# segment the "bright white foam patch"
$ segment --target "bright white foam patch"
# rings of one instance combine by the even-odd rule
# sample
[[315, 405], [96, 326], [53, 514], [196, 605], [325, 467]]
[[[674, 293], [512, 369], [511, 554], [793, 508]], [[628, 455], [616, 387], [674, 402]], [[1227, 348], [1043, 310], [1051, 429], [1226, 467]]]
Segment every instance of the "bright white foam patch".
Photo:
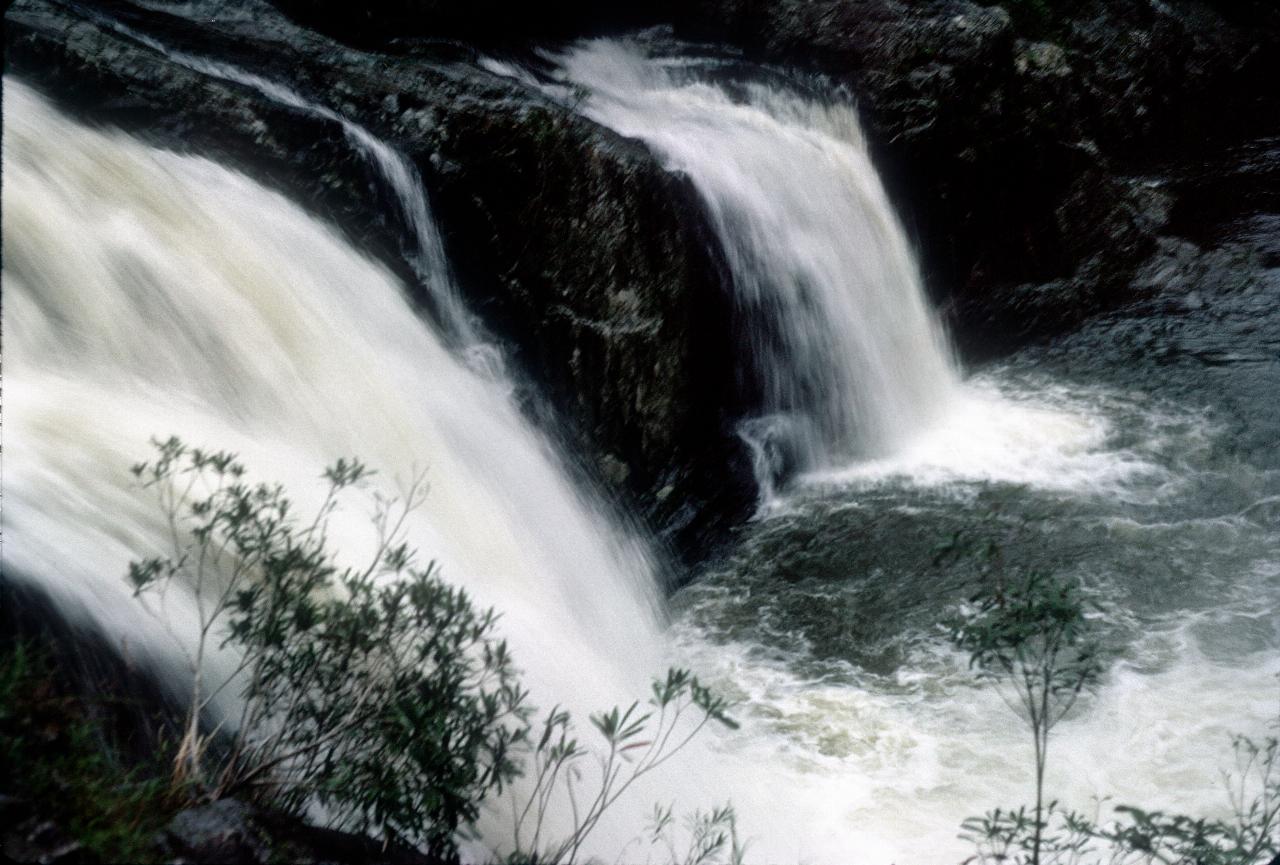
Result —
[[[742, 700], [739, 731], [717, 735], [710, 743], [709, 773], [731, 785], [745, 831], [754, 835], [751, 861], [946, 865], [964, 860], [973, 849], [958, 837], [961, 821], [996, 807], [1016, 807], [1033, 800], [1033, 757], [1028, 730], [992, 688], [975, 682], [964, 658], [942, 646], [928, 647], [890, 681], [858, 683], [858, 671], [833, 665], [830, 678], [802, 678], [776, 649], [709, 642], [693, 629], [677, 625], [677, 653], [702, 676]], [[1213, 663], [1198, 651], [1189, 624], [1152, 632], [1136, 647], [1134, 660], [1116, 665], [1100, 692], [1059, 725], [1052, 738], [1048, 788], [1068, 807], [1093, 815], [1098, 797], [1113, 797], [1100, 816], [1109, 818], [1111, 805], [1126, 803], [1207, 817], [1230, 816], [1220, 772], [1233, 768], [1230, 735], [1269, 736], [1277, 711], [1275, 683], [1280, 657], [1262, 651], [1230, 666]], [[1223, 705], [1231, 705], [1230, 724], [1223, 723]], [[1154, 673], [1145, 666], [1159, 661], [1165, 669]]]
[[[1040, 379], [1031, 383], [1002, 380], [999, 372], [967, 380], [940, 419], [909, 438], [891, 455], [827, 471], [809, 473], [800, 478], [800, 488], [846, 487], [859, 488], [894, 482], [927, 487], [969, 483], [1011, 484], [1051, 491], [1145, 499], [1172, 477], [1153, 457], [1174, 436], [1191, 445], [1206, 434], [1202, 417], [1179, 416], [1133, 402], [1135, 398], [1098, 389], [1075, 390]], [[1125, 414], [1134, 416], [1147, 434], [1139, 447], [1121, 442], [1114, 418]]]

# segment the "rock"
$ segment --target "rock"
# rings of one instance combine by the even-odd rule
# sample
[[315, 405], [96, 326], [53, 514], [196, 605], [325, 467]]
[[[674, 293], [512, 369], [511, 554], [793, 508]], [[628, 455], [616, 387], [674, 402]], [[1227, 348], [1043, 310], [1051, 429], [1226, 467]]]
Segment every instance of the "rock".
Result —
[[212, 865], [227, 863], [242, 865], [271, 862], [334, 863], [341, 865], [360, 865], [377, 862], [392, 865], [443, 865], [438, 860], [398, 843], [378, 841], [367, 837], [309, 825], [298, 817], [262, 809], [234, 799], [225, 799], [182, 811], [174, 817], [159, 840], [157, 852], [180, 861]]
[[267, 840], [252, 821], [252, 808], [235, 799], [224, 799], [209, 804], [187, 809], [178, 813], [171, 821], [165, 831], [165, 838], [171, 848], [179, 857], [201, 863], [266, 863], [270, 858], [271, 850]]
[[[605, 454], [600, 461], [600, 473], [613, 487], [621, 487], [626, 483], [630, 470], [625, 463], [612, 454]], [[666, 497], [659, 494], [654, 496], [661, 502]]]
[[1139, 297], [1164, 297], [1166, 313], [1177, 314], [1201, 309], [1210, 304], [1212, 298], [1252, 289], [1256, 283], [1260, 269], [1257, 250], [1246, 243], [1225, 243], [1213, 249], [1203, 250], [1194, 244], [1175, 238], [1160, 238], [1154, 252], [1137, 272], [1132, 284], [1132, 292]]
[[1071, 75], [1073, 71], [1068, 61], [1066, 52], [1061, 45], [1051, 42], [1027, 42], [1019, 40], [1014, 69], [1020, 75], [1028, 75], [1035, 78], [1061, 78]]
[[[917, 232], [928, 286], [948, 305], [966, 348], [987, 351], [1072, 326], [1087, 298], [1102, 308], [1122, 300], [1126, 287], [1170, 213], [1134, 191], [1128, 173], [1220, 141], [1252, 134], [1277, 116], [1276, 80], [1280, 80], [1280, 9], [1258, 2], [1149, 3], [1144, 0], [1089, 0], [1068, 4], [1003, 4], [1015, 13], [956, 0], [776, 0], [694, 0], [676, 23], [685, 35], [736, 42], [755, 57], [812, 68], [848, 85], [857, 96], [878, 162], [907, 224]], [[1040, 326], [1022, 326], [1016, 313], [994, 307], [1024, 295], [1035, 284]], [[1054, 295], [1063, 290], [1059, 324], [1052, 325]]]
[[0, 834], [0, 853], [6, 861], [21, 863], [37, 863], [41, 865], [69, 865], [73, 863], [92, 863], [98, 860], [87, 852], [81, 843], [73, 839], [56, 822], [35, 816], [12, 824]]

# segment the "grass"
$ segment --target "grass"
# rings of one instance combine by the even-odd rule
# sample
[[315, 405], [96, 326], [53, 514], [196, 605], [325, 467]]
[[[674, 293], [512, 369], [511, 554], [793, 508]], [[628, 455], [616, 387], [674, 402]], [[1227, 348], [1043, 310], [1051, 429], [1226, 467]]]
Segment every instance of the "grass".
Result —
[[162, 858], [154, 837], [186, 802], [182, 795], [171, 790], [162, 754], [139, 763], [126, 759], [108, 739], [98, 718], [103, 708], [76, 694], [64, 679], [50, 653], [31, 640], [0, 644], [0, 793], [20, 799], [35, 817], [53, 822], [97, 861], [152, 862]]

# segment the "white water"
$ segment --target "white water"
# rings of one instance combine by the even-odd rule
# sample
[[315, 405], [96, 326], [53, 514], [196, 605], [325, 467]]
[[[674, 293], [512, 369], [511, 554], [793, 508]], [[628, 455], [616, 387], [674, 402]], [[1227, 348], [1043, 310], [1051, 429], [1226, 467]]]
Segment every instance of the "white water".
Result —
[[[1027, 488], [1068, 501], [1156, 502], [1186, 483], [1170, 471], [1161, 452], [1172, 436], [1180, 449], [1194, 448], [1204, 432], [1196, 417], [1170, 416], [1123, 395], [992, 375], [962, 383], [923, 294], [912, 253], [876, 174], [851, 106], [818, 103], [761, 84], [718, 86], [696, 60], [649, 58], [627, 43], [595, 41], [559, 57], [565, 82], [586, 89], [583, 113], [622, 134], [641, 139], [698, 188], [728, 258], [741, 307], [742, 349], [765, 387], [763, 414], [744, 423], [743, 435], [755, 449], [765, 515], [803, 514], [806, 499], [849, 495], [852, 508], [863, 490], [926, 489], [960, 507], [990, 486]], [[705, 631], [699, 609], [719, 610], [728, 596], [760, 591], [754, 616], [776, 615], [783, 630], [799, 605], [770, 604], [787, 586], [744, 587], [744, 574], [732, 574], [689, 589], [673, 631], [673, 655], [740, 700], [741, 731], [719, 738], [700, 768], [730, 791], [755, 842], [752, 862], [958, 863], [973, 851], [955, 837], [965, 817], [1028, 800], [1031, 757], [1024, 730], [995, 692], [976, 684], [964, 660], [928, 640], [885, 682], [843, 663], [816, 664], [801, 632], [777, 633], [761, 617], [726, 636]], [[1275, 714], [1276, 656], [1261, 651], [1225, 662], [1205, 656], [1193, 634], [1204, 616], [1181, 614], [1148, 629], [1094, 700], [1057, 730], [1050, 788], [1072, 807], [1089, 811], [1093, 795], [1199, 815], [1223, 815], [1226, 804], [1217, 770], [1230, 765], [1229, 732], [1265, 735]], [[801, 470], [802, 491], [777, 498], [770, 483], [786, 461]], [[1127, 414], [1143, 418], [1120, 432], [1112, 421]], [[845, 602], [833, 589], [833, 618]]]
[[[141, 611], [124, 586], [126, 563], [164, 547], [152, 496], [135, 488], [128, 466], [149, 456], [148, 437], [176, 433], [189, 443], [238, 451], [256, 478], [282, 481], [304, 513], [319, 502], [321, 469], [340, 456], [359, 455], [390, 481], [426, 467], [431, 493], [411, 522], [408, 539], [484, 605], [495, 605], [536, 702], [545, 709], [557, 701], [581, 712], [641, 696], [661, 661], [660, 610], [652, 564], [640, 544], [617, 528], [567, 479], [548, 443], [530, 429], [507, 397], [507, 387], [462, 366], [413, 312], [392, 276], [287, 200], [210, 161], [149, 149], [121, 135], [89, 130], [63, 118], [30, 89], [7, 78], [4, 97], [3, 256], [6, 454], [4, 574], [8, 578], [36, 580], [72, 615], [99, 627], [131, 656], [149, 655], [163, 666], [176, 650], [171, 635]], [[332, 525], [335, 547], [357, 554], [371, 542], [367, 508], [353, 505]], [[191, 632], [189, 603], [171, 596], [170, 620], [177, 633]]]
[[758, 443], [766, 439], [808, 469], [831, 468], [857, 458], [887, 454], [947, 412], [956, 397], [958, 377], [942, 332], [926, 303], [913, 254], [871, 161], [853, 107], [842, 103], [818, 104], [761, 84], [746, 85], [736, 99], [723, 89], [690, 76], [686, 61], [651, 60], [623, 42], [591, 41], [561, 58], [566, 79], [589, 90], [584, 113], [623, 134], [644, 139], [672, 169], [687, 173], [699, 191], [728, 258], [741, 310], [742, 357], [751, 359], [764, 388], [763, 417], [747, 427], [746, 436]]
[[339, 124], [347, 138], [369, 162], [393, 193], [407, 230], [414, 237], [415, 247], [407, 257], [420, 283], [432, 294], [446, 336], [454, 340], [478, 369], [500, 376], [502, 372], [491, 365], [502, 360], [493, 349], [483, 343], [477, 323], [463, 302], [452, 276], [441, 238], [429, 208], [420, 175], [408, 158], [359, 124], [318, 103], [308, 100], [293, 89], [225, 62], [197, 56], [172, 48], [109, 17], [102, 16], [100, 22], [193, 71], [248, 87], [281, 104]]
[[740, 424], [740, 433], [753, 452], [763, 514], [786, 507], [787, 496], [776, 491], [776, 480], [796, 472], [802, 486], [857, 486], [901, 476], [925, 485], [954, 480], [985, 480], [1097, 491], [1150, 468], [1105, 447], [1109, 424], [1094, 408], [1091, 395], [1021, 394], [1012, 399], [991, 381], [962, 382], [944, 334], [926, 300], [914, 255], [873, 165], [853, 106], [841, 101], [821, 103], [756, 82], [729, 89], [712, 83], [694, 60], [648, 57], [628, 42], [600, 40], [586, 43], [560, 58], [564, 79], [588, 92], [581, 111], [622, 134], [643, 139], [675, 170], [686, 173], [700, 192], [731, 267], [740, 314], [741, 358], [753, 366], [763, 387], [763, 413]]
[[[942, 652], [910, 659], [891, 682], [862, 682], [856, 670], [833, 668], [824, 674], [800, 675], [791, 664], [803, 658], [780, 656], [776, 647], [710, 642], [695, 628], [679, 622], [675, 635], [683, 661], [742, 704], [736, 714], [743, 728], [717, 742], [717, 759], [730, 784], [743, 824], [755, 838], [751, 862], [860, 863], [875, 865], [959, 865], [974, 851], [957, 837], [961, 821], [996, 807], [1015, 807], [1033, 798], [1032, 755], [1026, 729], [989, 685], [976, 683], [963, 658]], [[1259, 738], [1272, 734], [1280, 660], [1274, 653], [1258, 653], [1242, 662], [1217, 663], [1198, 652], [1190, 625], [1154, 633], [1136, 648], [1141, 659], [1156, 658], [1167, 667], [1154, 674], [1137, 663], [1118, 664], [1101, 693], [1055, 730], [1047, 788], [1067, 806], [1093, 816], [1096, 798], [1113, 797], [1099, 812], [1104, 820], [1113, 818], [1112, 806], [1125, 803], [1199, 816], [1228, 818], [1230, 811], [1220, 771], [1234, 769], [1229, 736], [1240, 732]]]
[[[190, 441], [238, 449], [262, 477], [280, 479], [304, 499], [324, 462], [355, 452], [391, 473], [428, 465], [434, 489], [413, 531], [414, 541], [444, 562], [445, 574], [506, 612], [504, 623], [539, 701], [591, 708], [642, 693], [643, 678], [662, 663], [649, 563], [633, 542], [615, 530], [564, 479], [549, 448], [506, 402], [504, 383], [476, 375], [450, 358], [430, 328], [413, 316], [392, 278], [288, 202], [206, 161], [164, 154], [62, 121], [28, 91], [7, 81], [4, 195], [5, 319], [9, 367], [6, 573], [31, 575], [137, 650], [166, 653], [169, 638], [140, 616], [121, 579], [126, 561], [157, 543], [152, 508], [133, 491], [126, 466], [146, 454], [146, 437], [176, 431]], [[985, 807], [1025, 800], [1028, 761], [1016, 723], [993, 693], [973, 687], [960, 659], [913, 658], [894, 689], [863, 687], [844, 678], [809, 679], [759, 647], [718, 644], [682, 621], [670, 652], [745, 700], [742, 730], [677, 763], [689, 776], [659, 788], [683, 808], [732, 799], [741, 811], [753, 862], [958, 862], [966, 850], [954, 837], [959, 820]], [[1214, 768], [1225, 763], [1226, 730], [1213, 720], [1226, 703], [1258, 733], [1275, 709], [1265, 687], [1277, 671], [1274, 657], [1256, 655], [1248, 665], [1223, 666], [1198, 655], [1187, 626], [1154, 633], [1139, 649], [1161, 672], [1121, 667], [1086, 716], [1066, 722], [1056, 741], [1062, 767], [1097, 766], [1053, 778], [1054, 787], [1082, 807], [1094, 791], [1201, 814], [1219, 803]], [[980, 382], [929, 400], [894, 452], [849, 468], [820, 435], [810, 444], [833, 463], [821, 482], [873, 484], [904, 476], [924, 485], [977, 478], [1110, 494], [1150, 468], [1109, 450], [1107, 425], [1072, 398], [1040, 393], [1012, 405], [1005, 391]], [[344, 547], [360, 547], [365, 519], [356, 512], [337, 538]], [[772, 133], [804, 137], [761, 108], [747, 106]], [[601, 841], [600, 852], [617, 852], [639, 823]], [[808, 412], [797, 398], [785, 415]], [[746, 167], [771, 171], [763, 157]]]

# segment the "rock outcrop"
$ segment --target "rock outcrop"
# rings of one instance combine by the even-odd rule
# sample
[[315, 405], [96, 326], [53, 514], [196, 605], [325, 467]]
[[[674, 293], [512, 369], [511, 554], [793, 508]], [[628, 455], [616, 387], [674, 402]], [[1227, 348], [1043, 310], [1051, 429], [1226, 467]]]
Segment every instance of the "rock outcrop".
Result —
[[638, 3], [613, 11], [568, 0], [505, 16], [494, 5], [401, 0], [356, 4], [309, 0], [224, 4], [203, 0], [175, 7], [181, 14], [109, 0], [87, 10], [46, 0], [21, 0], [6, 13], [8, 68], [83, 117], [238, 166], [333, 222], [358, 246], [396, 271], [429, 311], [432, 295], [412, 266], [413, 244], [385, 185], [333, 117], [277, 100], [166, 55], [156, 44], [234, 64], [291, 87], [332, 113], [362, 124], [408, 157], [428, 189], [454, 269], [471, 306], [531, 387], [522, 392], [527, 410], [580, 456], [579, 468], [640, 512], [686, 553], [746, 511], [753, 493], [732, 423], [752, 396], [735, 360], [727, 279], [695, 194], [685, 180], [666, 172], [645, 148], [588, 121], [520, 77], [495, 74], [481, 63], [481, 48], [519, 54], [539, 40], [666, 22], [678, 36], [726, 43], [750, 57], [804, 69], [849, 87], [859, 101], [878, 161], [923, 257], [928, 285], [947, 309], [969, 354], [995, 352], [1068, 329], [1086, 316], [1131, 297], [1136, 276], [1178, 205], [1163, 162], [1275, 122], [1280, 64], [1280, 14], [1266, 4], [1144, 0], [1058, 4], [1020, 0], [987, 7], [963, 0], [710, 0]]
[[756, 57], [814, 69], [848, 85], [857, 95], [881, 164], [909, 227], [918, 238], [930, 286], [949, 307], [968, 350], [990, 352], [1069, 328], [1086, 315], [1121, 301], [1168, 214], [1170, 199], [1152, 179], [1164, 162], [1274, 124], [1280, 102], [1273, 82], [1280, 79], [1280, 15], [1271, 4], [1141, 0], [1065, 3], [1013, 0], [1000, 6], [950, 0], [699, 0], [677, 19], [680, 32], [693, 37], [734, 42]]

